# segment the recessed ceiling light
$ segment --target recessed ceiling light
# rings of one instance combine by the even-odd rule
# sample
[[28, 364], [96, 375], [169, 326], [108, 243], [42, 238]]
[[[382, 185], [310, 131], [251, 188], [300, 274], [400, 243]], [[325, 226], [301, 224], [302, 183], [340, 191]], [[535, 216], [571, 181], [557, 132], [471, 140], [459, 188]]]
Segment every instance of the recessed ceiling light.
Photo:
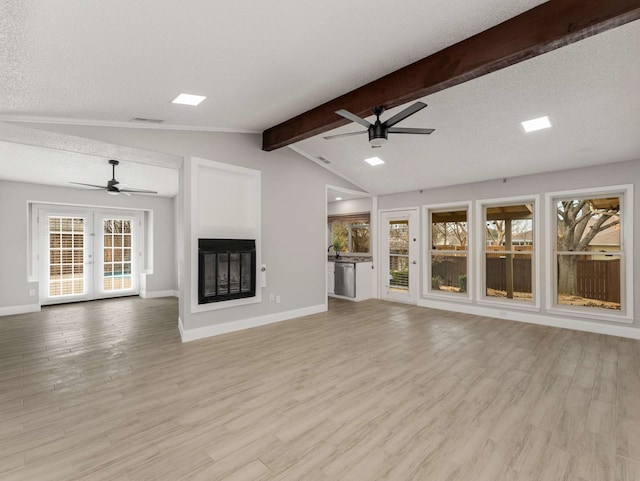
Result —
[[181, 104], [195, 106], [199, 105], [203, 100], [207, 98], [206, 96], [195, 95], [183, 93], [180, 94], [171, 102], [177, 104]]
[[335, 200], [338, 201], [342, 200], [342, 197], [336, 197]]
[[364, 161], [373, 166], [379, 165], [384, 163], [384, 161], [378, 157], [373, 157], [371, 158], [364, 159], [366, 160]]
[[548, 117], [544, 116], [539, 118], [521, 122], [524, 129], [527, 133], [551, 127], [551, 124]]

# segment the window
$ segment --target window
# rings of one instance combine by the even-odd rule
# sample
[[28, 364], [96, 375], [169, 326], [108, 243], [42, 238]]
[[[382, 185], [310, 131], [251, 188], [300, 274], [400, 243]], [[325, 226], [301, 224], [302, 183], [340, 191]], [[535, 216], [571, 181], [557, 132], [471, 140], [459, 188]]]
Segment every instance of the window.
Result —
[[104, 263], [103, 274], [103, 289], [105, 292], [132, 289], [132, 234], [131, 225], [132, 221], [129, 219], [103, 219], [103, 259]]
[[624, 274], [631, 271], [630, 256], [625, 250], [631, 237], [630, 217], [624, 212], [625, 198], [630, 196], [630, 189], [625, 188], [618, 191], [590, 191], [550, 194], [553, 223], [551, 230], [552, 239], [553, 291], [551, 295], [552, 307], [602, 315], [623, 316], [631, 313], [631, 300], [628, 294], [631, 281]]
[[534, 202], [530, 200], [522, 202], [503, 204], [487, 204], [483, 205], [484, 235], [483, 243], [484, 295], [485, 299], [499, 300], [503, 299], [523, 303], [533, 303], [534, 299], [533, 281], [534, 277]]
[[81, 294], [85, 293], [84, 276], [84, 253], [85, 219], [81, 217], [48, 216], [49, 240], [48, 248], [49, 290], [48, 295], [52, 297]]
[[389, 272], [389, 290], [409, 292], [409, 270], [410, 230], [409, 219], [405, 219], [389, 220], [388, 225]]
[[445, 210], [439, 209], [427, 209], [430, 229], [428, 236], [430, 247], [428, 251], [429, 262], [427, 280], [428, 292], [434, 293], [455, 294], [468, 296], [468, 250], [469, 240], [468, 217], [468, 206], [460, 207], [456, 206]]
[[356, 214], [349, 215], [329, 216], [329, 229], [331, 237], [330, 242], [336, 251], [342, 253], [369, 253], [370, 233], [370, 213]]

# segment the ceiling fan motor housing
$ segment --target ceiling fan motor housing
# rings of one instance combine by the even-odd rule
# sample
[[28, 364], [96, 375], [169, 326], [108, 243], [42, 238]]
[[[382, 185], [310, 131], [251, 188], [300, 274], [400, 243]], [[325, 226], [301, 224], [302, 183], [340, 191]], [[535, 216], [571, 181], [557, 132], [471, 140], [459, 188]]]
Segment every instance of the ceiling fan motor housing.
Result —
[[380, 146], [385, 143], [388, 139], [388, 130], [386, 126], [378, 120], [368, 128], [369, 141], [372, 146]]

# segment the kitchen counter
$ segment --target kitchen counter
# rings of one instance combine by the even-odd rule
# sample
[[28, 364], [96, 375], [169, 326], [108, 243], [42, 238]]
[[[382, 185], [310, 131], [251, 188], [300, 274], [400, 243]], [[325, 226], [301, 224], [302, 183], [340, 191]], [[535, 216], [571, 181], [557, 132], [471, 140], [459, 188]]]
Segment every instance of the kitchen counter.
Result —
[[[329, 296], [352, 301], [360, 301], [373, 298], [373, 282], [375, 278], [375, 273], [373, 267], [372, 257], [368, 256], [342, 256], [336, 259], [335, 256], [328, 256], [327, 269], [327, 287]], [[336, 294], [336, 271], [340, 268], [341, 283], [346, 277], [350, 277], [355, 283], [354, 293], [351, 295], [342, 295]], [[346, 273], [341, 267], [346, 267]]]
[[342, 256], [338, 258], [334, 256], [328, 256], [328, 262], [347, 262], [357, 263], [368, 262], [372, 262], [372, 257], [358, 256]]

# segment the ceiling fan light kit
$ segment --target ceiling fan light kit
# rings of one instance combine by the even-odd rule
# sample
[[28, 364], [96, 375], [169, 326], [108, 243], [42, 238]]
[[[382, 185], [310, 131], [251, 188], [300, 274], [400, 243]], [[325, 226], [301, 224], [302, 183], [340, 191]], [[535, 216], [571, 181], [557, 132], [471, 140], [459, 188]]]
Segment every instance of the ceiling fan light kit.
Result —
[[421, 102], [417, 102], [410, 106], [383, 122], [380, 121], [380, 117], [385, 109], [381, 106], [373, 107], [372, 112], [377, 117], [373, 124], [362, 118], [344, 109], [336, 111], [335, 113], [353, 122], [360, 124], [367, 128], [367, 131], [352, 132], [327, 136], [323, 138], [327, 140], [355, 135], [368, 132], [369, 142], [372, 148], [378, 148], [388, 141], [388, 133], [428, 135], [435, 131], [434, 129], [416, 128], [394, 128], [393, 126], [427, 106], [427, 104]]
[[157, 192], [149, 190], [130, 188], [124, 188], [126, 184], [121, 184], [115, 177], [115, 168], [120, 162], [114, 159], [110, 159], [108, 162], [112, 167], [112, 179], [108, 181], [106, 186], [76, 182], [69, 182], [73, 184], [93, 187], [99, 190], [106, 190], [107, 193], [111, 195], [118, 195], [121, 193], [130, 196], [133, 194], [157, 194]]

